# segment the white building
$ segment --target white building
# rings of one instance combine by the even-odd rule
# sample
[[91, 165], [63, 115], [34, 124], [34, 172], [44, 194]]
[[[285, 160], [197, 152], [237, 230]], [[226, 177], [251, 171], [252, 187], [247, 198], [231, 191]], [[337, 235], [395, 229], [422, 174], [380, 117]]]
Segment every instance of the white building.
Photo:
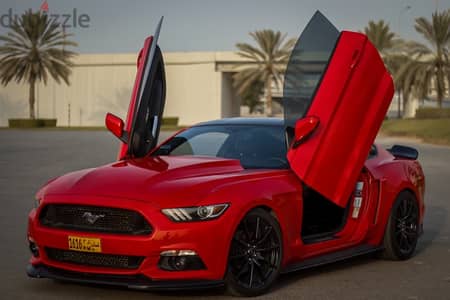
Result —
[[[80, 54], [74, 60], [75, 65], [70, 79], [71, 85], [59, 84], [50, 79], [46, 86], [41, 82], [36, 85], [36, 113], [38, 118], [57, 118], [57, 126], [103, 126], [106, 112], [111, 112], [125, 119], [136, 72], [136, 62], [137, 54]], [[232, 74], [238, 70], [237, 64], [250, 63], [233, 52], [169, 52], [164, 54], [167, 85], [165, 116], [179, 117], [179, 125], [190, 125], [203, 121], [240, 115], [240, 99], [237, 95], [232, 84]], [[29, 113], [28, 106], [29, 87], [25, 84], [16, 84], [12, 81], [7, 87], [0, 85], [0, 127], [8, 126], [8, 118], [27, 118]], [[273, 88], [274, 103], [279, 103], [282, 97], [281, 85], [279, 89]], [[388, 115], [395, 116], [398, 109], [395, 96]], [[274, 113], [280, 112], [280, 106], [275, 104]]]
[[[77, 56], [74, 60], [75, 65], [70, 79], [71, 85], [58, 84], [51, 79], [46, 85], [39, 83], [36, 87], [36, 113], [38, 118], [57, 118], [57, 126], [103, 126], [106, 112], [111, 112], [125, 119], [135, 76], [137, 54], [83, 54]], [[165, 116], [172, 116], [179, 117], [179, 125], [189, 125], [202, 121], [240, 115], [240, 99], [235, 93], [232, 83], [232, 74], [235, 70], [235, 64], [243, 60], [233, 52], [174, 52], [164, 54], [166, 71], [167, 89]], [[12, 82], [6, 87], [0, 85], [0, 126], [7, 126], [8, 118], [28, 118], [28, 101], [29, 87], [25, 84], [16, 84]]]

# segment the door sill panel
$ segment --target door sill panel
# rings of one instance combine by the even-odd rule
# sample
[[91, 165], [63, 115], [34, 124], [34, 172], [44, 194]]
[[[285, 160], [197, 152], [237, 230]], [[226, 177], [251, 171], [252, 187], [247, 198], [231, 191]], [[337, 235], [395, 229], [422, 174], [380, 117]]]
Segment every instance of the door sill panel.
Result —
[[292, 272], [311, 268], [339, 261], [358, 256], [375, 252], [383, 249], [383, 247], [364, 244], [335, 252], [329, 253], [311, 258], [306, 259], [300, 262], [289, 265], [283, 269], [282, 274], [288, 273]]
[[329, 233], [321, 233], [312, 235], [304, 236], [302, 238], [303, 243], [309, 245], [311, 244], [323, 242], [336, 239], [337, 238], [339, 238], [334, 234], [339, 233], [339, 229], [338, 231], [334, 231]]

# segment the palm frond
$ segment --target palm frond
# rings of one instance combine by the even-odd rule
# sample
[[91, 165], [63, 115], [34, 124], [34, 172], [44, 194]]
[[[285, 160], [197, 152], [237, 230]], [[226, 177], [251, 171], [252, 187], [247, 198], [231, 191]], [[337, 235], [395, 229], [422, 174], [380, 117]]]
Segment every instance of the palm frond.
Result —
[[[265, 90], [272, 89], [272, 84], [278, 88], [282, 80], [282, 74], [285, 71], [287, 62], [295, 42], [292, 38], [286, 41], [286, 35], [278, 31], [263, 29], [248, 34], [253, 38], [255, 45], [244, 43], [235, 44], [238, 49], [238, 55], [251, 61], [243, 64], [239, 65], [239, 72], [233, 76], [233, 82], [239, 94], [242, 96], [250, 94], [255, 95], [260, 95], [258, 94], [248, 92], [254, 89], [254, 86], [263, 84]], [[266, 104], [268, 108], [268, 114], [271, 115], [271, 92], [269, 91], [267, 98]]]
[[443, 99], [448, 92], [447, 87], [450, 81], [450, 63], [449, 59], [450, 37], [450, 10], [446, 10], [433, 13], [431, 19], [421, 17], [416, 19], [415, 28], [417, 32], [421, 34], [427, 43], [426, 44], [413, 41], [402, 41], [394, 51], [385, 52], [384, 58], [389, 69], [394, 75], [395, 83], [398, 89], [403, 91], [403, 94], [407, 96], [411, 94], [421, 99], [428, 97], [433, 89], [436, 93], [438, 105], [441, 106]]
[[70, 67], [74, 66], [71, 60], [77, 53], [64, 48], [78, 46], [75, 42], [69, 39], [70, 34], [62, 32], [59, 24], [50, 20], [47, 15], [40, 12], [33, 12], [29, 10], [11, 24], [11, 31], [0, 37], [0, 41], [4, 43], [0, 47], [0, 54], [2, 57], [0, 60], [0, 79], [3, 85], [7, 85], [12, 79], [18, 82], [28, 82], [33, 78], [47, 82], [49, 74], [58, 83], [61, 79], [69, 85]]
[[368, 24], [364, 29], [364, 32], [377, 49], [382, 53], [388, 51], [395, 46], [395, 45], [400, 40], [396, 36], [396, 34], [390, 30], [390, 25], [383, 20], [380, 20], [376, 22], [372, 20]]
[[435, 35], [433, 26], [430, 21], [423, 17], [421, 17], [416, 19], [415, 30], [421, 34], [429, 43], [434, 44], [435, 42], [434, 37]]
[[30, 84], [30, 117], [34, 119], [34, 85], [36, 80], [43, 81], [45, 85], [51, 76], [58, 84], [62, 81], [69, 85], [69, 78], [73, 64], [72, 59], [77, 53], [64, 48], [77, 46], [78, 45], [67, 37], [71, 36], [61, 31], [59, 24], [50, 20], [47, 15], [40, 12], [33, 12], [29, 9], [11, 24], [10, 31], [6, 35], [0, 36], [0, 42], [3, 42], [0, 48], [0, 80], [1, 84], [6, 85], [13, 80], [19, 83], [24, 82]]

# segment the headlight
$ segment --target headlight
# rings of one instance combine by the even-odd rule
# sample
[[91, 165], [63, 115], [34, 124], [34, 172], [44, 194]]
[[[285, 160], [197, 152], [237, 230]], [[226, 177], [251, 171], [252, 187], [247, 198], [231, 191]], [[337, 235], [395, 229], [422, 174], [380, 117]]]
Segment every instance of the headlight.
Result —
[[224, 211], [228, 208], [229, 204], [218, 204], [214, 205], [202, 206], [194, 207], [174, 208], [166, 209], [162, 209], [162, 213], [168, 217], [171, 220], [175, 222], [181, 222], [204, 221], [209, 220], [217, 218], [224, 213]]

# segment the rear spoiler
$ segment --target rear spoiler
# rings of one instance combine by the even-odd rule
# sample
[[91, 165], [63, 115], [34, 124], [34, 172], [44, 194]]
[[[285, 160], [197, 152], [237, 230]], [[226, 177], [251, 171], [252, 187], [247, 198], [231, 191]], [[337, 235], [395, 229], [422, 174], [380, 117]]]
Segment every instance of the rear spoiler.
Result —
[[387, 149], [391, 154], [397, 158], [403, 159], [416, 160], [417, 160], [419, 154], [417, 150], [415, 148], [401, 145], [394, 145], [389, 149]]

